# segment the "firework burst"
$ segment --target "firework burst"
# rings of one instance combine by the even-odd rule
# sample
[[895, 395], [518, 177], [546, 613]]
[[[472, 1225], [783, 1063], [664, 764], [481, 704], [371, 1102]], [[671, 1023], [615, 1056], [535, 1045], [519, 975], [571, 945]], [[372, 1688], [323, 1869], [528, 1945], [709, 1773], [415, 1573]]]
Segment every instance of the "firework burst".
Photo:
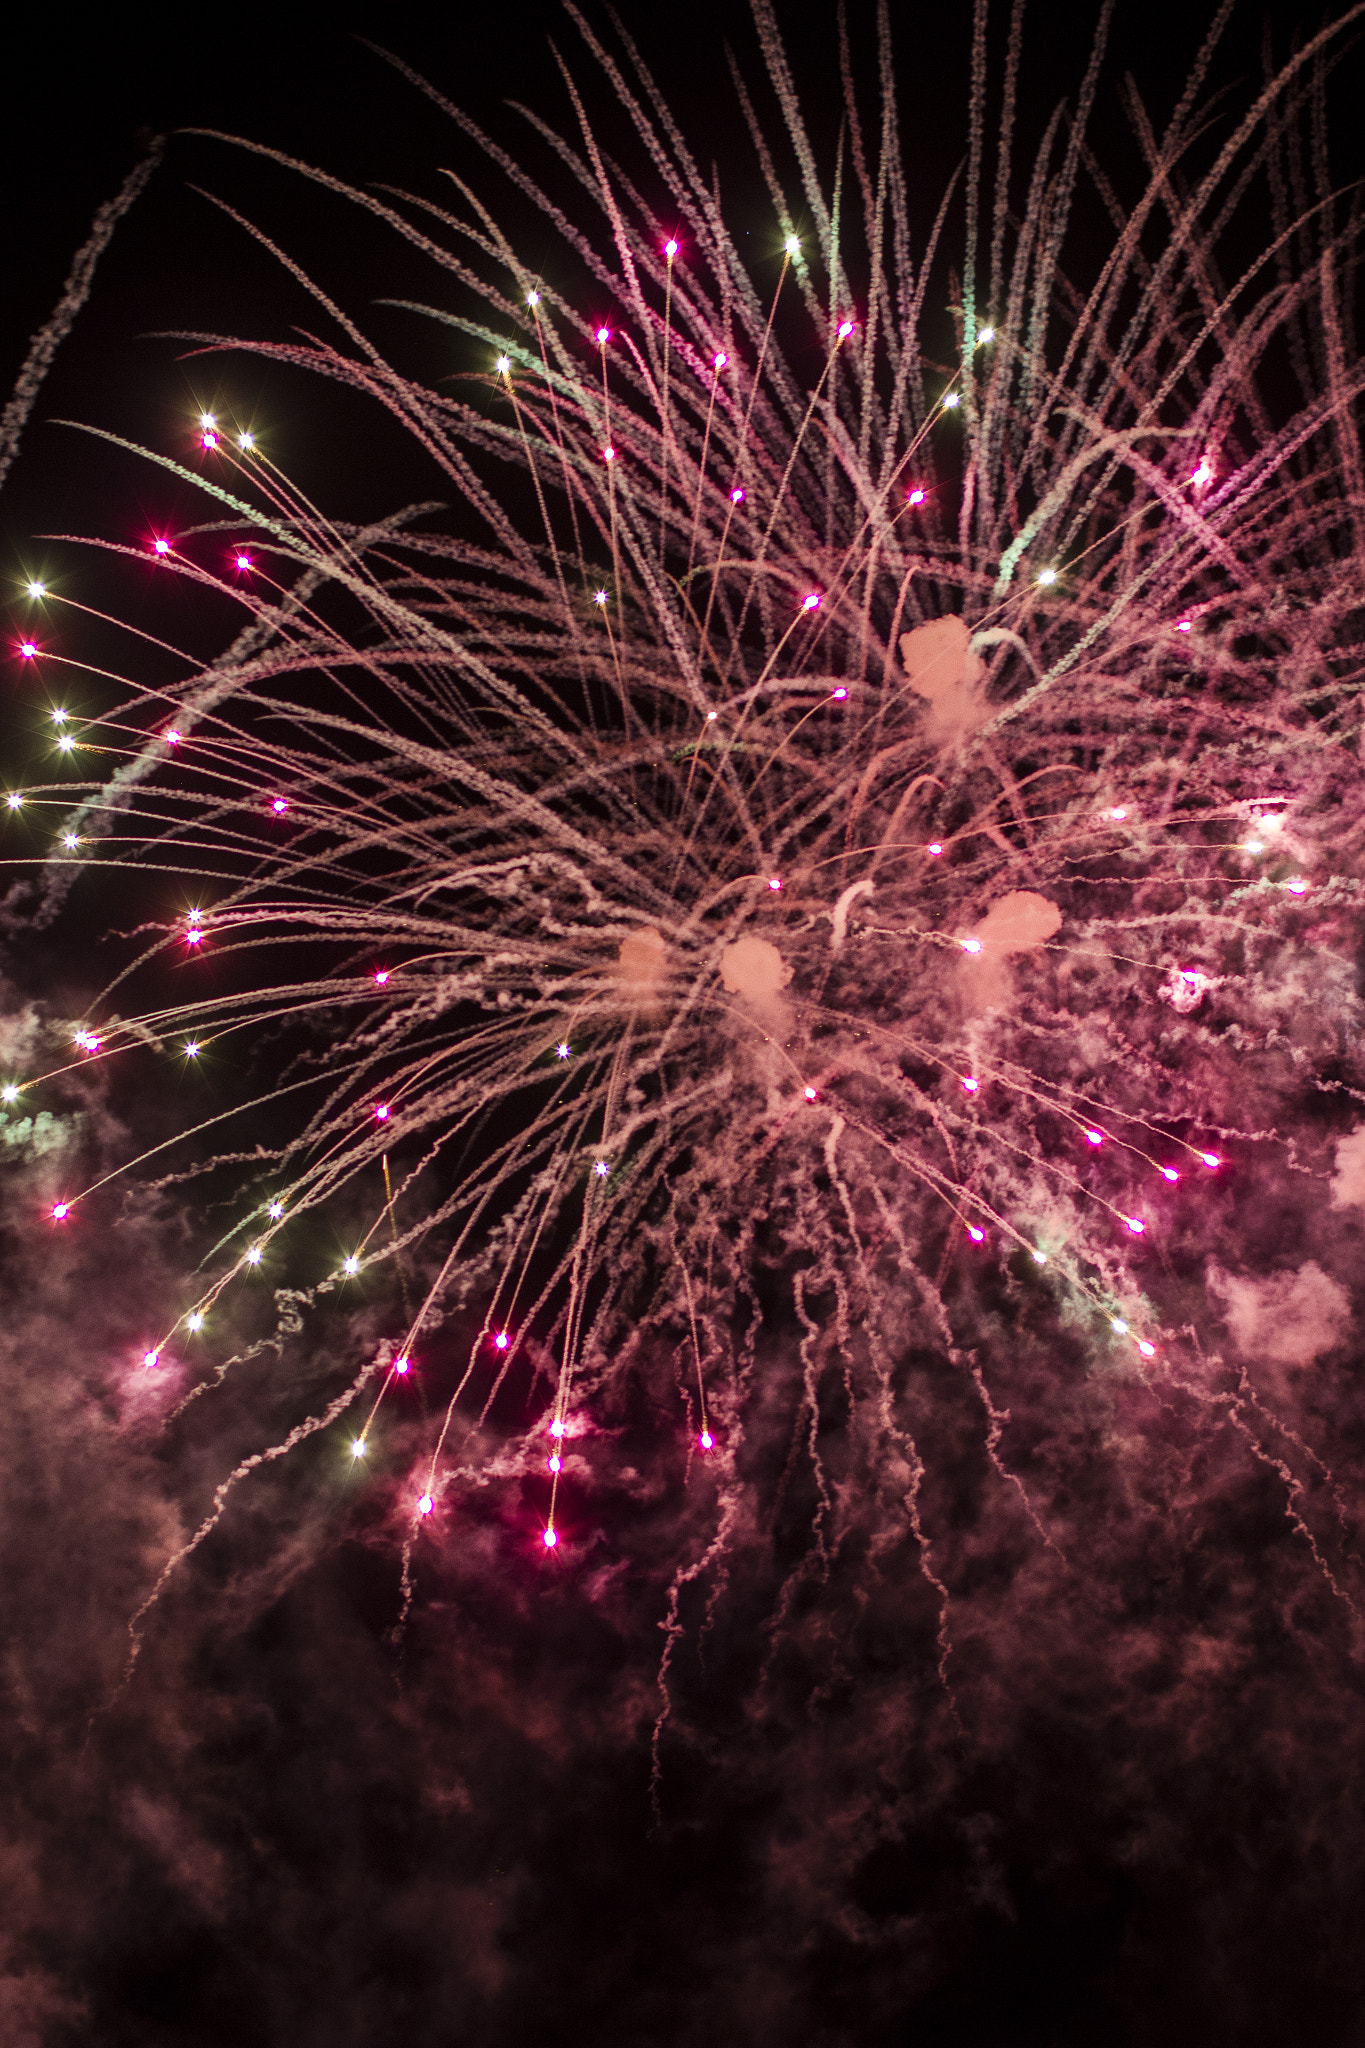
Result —
[[[948, 1670], [950, 1593], [925, 1492], [936, 1401], [969, 1384], [982, 1446], [1034, 1544], [1064, 1543], [1065, 1514], [1008, 1412], [1023, 1387], [1100, 1376], [1197, 1408], [1275, 1470], [1306, 1555], [1338, 1586], [1335, 1525], [1320, 1456], [1249, 1378], [1246, 1357], [1329, 1350], [1348, 1324], [1348, 1297], [1321, 1267], [1245, 1271], [1280, 1178], [1308, 1173], [1341, 1209], [1365, 1202], [1349, 1107], [1358, 1097], [1360, 463], [1349, 310], [1356, 246], [1298, 141], [1336, 35], [1325, 31], [1210, 146], [1198, 98], [1212, 42], [1163, 136], [1133, 107], [1151, 178], [1125, 207], [1089, 158], [1099, 47], [1071, 122], [1055, 119], [1024, 183], [1010, 159], [1016, 64], [1007, 61], [992, 156], [983, 42], [963, 187], [916, 244], [888, 60], [874, 108], [848, 83], [839, 160], [821, 170], [768, 8], [755, 7], [782, 147], [736, 80], [772, 209], [769, 247], [747, 255], [628, 38], [615, 55], [579, 24], [613, 99], [617, 155], [579, 94], [545, 180], [447, 109], [559, 239], [560, 271], [530, 270], [477, 181], [459, 180], [451, 208], [376, 198], [291, 166], [379, 218], [437, 268], [442, 322], [466, 368], [456, 393], [406, 376], [295, 266], [340, 339], [249, 344], [254, 355], [336, 381], [388, 410], [463, 509], [416, 506], [364, 530], [330, 521], [271, 459], [269, 437], [221, 403], [162, 464], [204, 491], [212, 523], [119, 546], [189, 584], [230, 592], [247, 617], [228, 653], [169, 688], [134, 685], [95, 729], [65, 718], [56, 745], [120, 756], [108, 780], [15, 793], [61, 818], [46, 877], [51, 910], [80, 868], [154, 870], [184, 891], [74, 1037], [84, 1062], [155, 1045], [190, 1066], [259, 1062], [239, 1144], [217, 1119], [184, 1132], [195, 1167], [237, 1190], [238, 1219], [143, 1362], [158, 1372], [262, 1269], [321, 1297], [382, 1278], [393, 1327], [288, 1434], [226, 1475], [197, 1544], [245, 1473], [335, 1423], [357, 1468], [391, 1435], [392, 1515], [409, 1559], [459, 1489], [500, 1473], [539, 1505], [527, 1542], [569, 1552], [598, 1442], [638, 1387], [709, 1474], [701, 1539], [675, 1567], [668, 1646], [691, 1579], [720, 1584], [762, 1462], [745, 1456], [756, 1425], [810, 1474], [809, 1542], [785, 1584], [839, 1550], [857, 1502], [881, 1498], [918, 1548]], [[1074, 229], [1082, 194], [1100, 193], [1114, 224], [1107, 251]], [[105, 1196], [63, 1188], [51, 1217], [75, 1231]], [[502, 1393], [531, 1389], [530, 1424], [492, 1427]], [[406, 1396], [424, 1374], [441, 1398], [420, 1427]], [[351, 1234], [320, 1270], [321, 1217]], [[34, 634], [23, 655], [51, 673], [60, 650]]]

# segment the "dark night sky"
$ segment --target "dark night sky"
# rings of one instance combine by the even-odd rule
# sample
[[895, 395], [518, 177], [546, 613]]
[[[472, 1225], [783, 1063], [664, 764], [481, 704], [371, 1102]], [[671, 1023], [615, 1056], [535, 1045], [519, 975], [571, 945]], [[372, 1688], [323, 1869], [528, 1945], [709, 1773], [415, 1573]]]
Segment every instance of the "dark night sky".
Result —
[[[686, 1521], [647, 1416], [622, 1422], [620, 1477], [603, 1481], [599, 1539], [554, 1582], [526, 1570], [510, 1521], [476, 1501], [423, 1586], [401, 1658], [390, 1645], [398, 1576], [390, 1540], [309, 1456], [263, 1474], [227, 1538], [166, 1596], [132, 1687], [90, 1726], [121, 1670], [127, 1618], [218, 1473], [268, 1426], [278, 1397], [264, 1370], [204, 1404], [172, 1453], [106, 1361], [125, 1355], [174, 1283], [177, 1247], [160, 1218], [132, 1204], [115, 1240], [48, 1251], [23, 1183], [4, 1222], [5, 1428], [0, 1434], [0, 1670], [10, 1765], [0, 1809], [0, 2040], [9, 2048], [407, 2048], [548, 2043], [843, 2048], [1157, 2048], [1157, 2043], [1365, 2045], [1365, 1773], [1359, 1627], [1304, 1566], [1267, 1475], [1138, 1391], [1101, 1412], [1081, 1389], [1039, 1391], [1076, 1531], [1071, 1561], [1043, 1556], [984, 1472], [970, 1403], [939, 1418], [945, 1517], [957, 1519], [961, 1571], [953, 1625], [969, 1725], [956, 1729], [935, 1676], [937, 1614], [909, 1560], [863, 1578], [856, 1544], [770, 1643], [764, 1630], [783, 1553], [738, 1567], [707, 1658], [679, 1675], [687, 1732], [665, 1747], [661, 1827], [650, 1816], [648, 1745], [663, 1593]], [[137, 156], [139, 131], [218, 126], [271, 142], [349, 176], [435, 189], [446, 129], [350, 32], [387, 44], [491, 124], [509, 92], [563, 115], [545, 33], [575, 38], [551, 5], [434, 9], [397, 5], [28, 17], [7, 27], [1, 378], [7, 385], [90, 223]], [[159, 511], [154, 487], [45, 420], [74, 415], [164, 441], [196, 383], [150, 330], [183, 323], [271, 332], [285, 325], [271, 268], [189, 188], [204, 184], [301, 239], [354, 307], [369, 304], [383, 248], [213, 144], [175, 135], [166, 163], [104, 260], [91, 303], [44, 391], [0, 507], [0, 574], [32, 559], [29, 536]], [[957, 152], [970, 10], [894, 6], [906, 126], [936, 193]], [[727, 103], [720, 37], [753, 54], [744, 9], [711, 1], [673, 10], [625, 7], [695, 138]], [[332, 504], [367, 513], [407, 487], [398, 458], [304, 447], [325, 414], [304, 395], [278, 429]], [[1111, 74], [1131, 63], [1159, 106], [1173, 97], [1194, 44], [1193, 11], [1127, 5]], [[10, 926], [4, 1052], [23, 1056], [26, 1000], [80, 983], [81, 913], [42, 947]], [[1029, 29], [1034, 112], [1076, 79], [1078, 6], [1047, 5]], [[113, 1159], [142, 1112], [82, 1082], [90, 1154]], [[804, 87], [819, 89], [829, 47], [807, 21], [792, 26]], [[299, 1341], [298, 1384], [324, 1384], [332, 1333], [320, 1324]], [[1249, 10], [1220, 78], [1253, 66], [1260, 14]], [[5, 745], [21, 765], [30, 727], [16, 684]], [[1296, 9], [1273, 14], [1281, 50]]]

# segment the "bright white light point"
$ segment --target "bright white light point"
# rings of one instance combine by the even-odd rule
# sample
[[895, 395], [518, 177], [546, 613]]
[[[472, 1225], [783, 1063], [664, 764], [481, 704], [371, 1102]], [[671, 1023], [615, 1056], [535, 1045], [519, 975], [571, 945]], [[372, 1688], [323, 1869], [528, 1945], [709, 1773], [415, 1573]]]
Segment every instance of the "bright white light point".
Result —
[[529, 307], [534, 307], [538, 305], [540, 301], [540, 293], [533, 291], [526, 296], [526, 302]]
[[172, 729], [164, 735], [167, 744], [173, 747], [179, 744], [181, 739], [181, 735], [178, 730]]
[[35, 657], [38, 651], [36, 643], [27, 640], [20, 643], [19, 650], [22, 657], [27, 659]]
[[52, 1206], [51, 1214], [53, 1219], [57, 1221], [65, 1220], [70, 1210], [70, 1204], [63, 1202], [58, 1202]]
[[382, 1121], [388, 1120], [391, 1114], [391, 1107], [387, 1104], [382, 1103], [375, 1106], [374, 1115], [377, 1121]]
[[1086, 1129], [1084, 1135], [1087, 1141], [1093, 1146], [1099, 1146], [1103, 1141], [1103, 1135], [1098, 1129]]
[[22, 795], [17, 792], [11, 792], [7, 798], [7, 806], [12, 810], [17, 810], [22, 807], [23, 799]]
[[718, 352], [713, 359], [713, 368], [718, 372], [728, 365], [728, 355], [723, 352]]
[[835, 701], [842, 701], [846, 699], [848, 695], [847, 688], [841, 686], [837, 688], [832, 692], [832, 696]]
[[972, 1094], [978, 1092], [979, 1086], [979, 1081], [974, 1077], [969, 1076], [963, 1078], [962, 1085], [963, 1091]]
[[782, 882], [780, 877], [774, 876], [769, 878], [768, 887], [771, 892], [779, 892], [782, 887]]
[[406, 1375], [410, 1369], [410, 1358], [405, 1355], [401, 1355], [394, 1360], [394, 1372], [400, 1375]]
[[1150, 1342], [1143, 1340], [1139, 1340], [1138, 1345], [1138, 1349], [1142, 1355], [1149, 1358], [1155, 1356], [1155, 1348]]
[[924, 489], [918, 487], [907, 492], [907, 503], [913, 506], [924, 502], [927, 494]]
[[202, 929], [196, 926], [188, 929], [185, 935], [186, 944], [192, 947], [198, 946], [202, 941], [204, 935]]
[[192, 1041], [186, 1041], [183, 1048], [185, 1056], [192, 1058], [197, 1057], [200, 1050], [199, 1043]]
[[275, 1200], [268, 1205], [267, 1214], [273, 1220], [279, 1220], [285, 1211], [283, 1201]]
[[1163, 1176], [1167, 1181], [1173, 1184], [1178, 1182], [1180, 1177], [1179, 1172], [1175, 1169], [1168, 1166], [1160, 1169]]
[[1057, 572], [1051, 568], [1046, 568], [1040, 572], [1037, 580], [1040, 585], [1049, 586], [1057, 582]]
[[978, 337], [979, 344], [988, 344], [994, 341], [995, 337], [995, 332], [994, 328], [989, 326], [980, 330]]
[[41, 582], [31, 581], [26, 586], [26, 594], [33, 599], [37, 599], [46, 595], [46, 588]]
[[543, 1542], [546, 1548], [552, 1548], [556, 1547], [558, 1540], [557, 1533], [553, 1527], [547, 1527], [544, 1533]]
[[714, 711], [707, 712], [707, 722], [716, 722], [718, 719], [718, 714]]
[[282, 815], [288, 811], [288, 802], [286, 798], [280, 796], [273, 799], [271, 807], [274, 815]]
[[596, 338], [599, 344], [604, 346], [611, 338], [611, 331], [608, 327], [604, 326], [596, 330]]
[[1040, 1250], [1034, 1249], [1032, 1253], [1033, 1260], [1041, 1265], [1047, 1263], [1047, 1255]]
[[854, 324], [852, 320], [845, 320], [839, 327], [837, 331], [839, 339], [844, 339], [854, 331]]
[[417, 1505], [419, 1514], [427, 1515], [432, 1512], [434, 1504], [432, 1496], [424, 1493], [419, 1499]]
[[608, 594], [604, 589], [600, 589], [593, 593], [593, 603], [598, 606], [605, 606], [608, 601]]
[[217, 425], [216, 416], [211, 413], [205, 412], [200, 415], [199, 424], [204, 431], [213, 431]]
[[207, 431], [201, 435], [201, 445], [206, 449], [212, 449], [218, 447], [218, 436], [214, 432]]
[[562, 1042], [556, 1046], [556, 1057], [562, 1060], [570, 1057], [571, 1050], [570, 1045], [566, 1042]]
[[1123, 1335], [1128, 1333], [1129, 1327], [1126, 1321], [1120, 1318], [1113, 1318], [1111, 1321], [1111, 1327], [1115, 1334]]
[[603, 460], [609, 463], [616, 459], [617, 452], [614, 446], [609, 446], [603, 449], [602, 454]]
[[819, 595], [815, 593], [808, 593], [802, 602], [802, 610], [811, 611], [818, 607], [821, 601]]
[[65, 722], [69, 714], [64, 708], [55, 708], [51, 714], [52, 723], [61, 724]]
[[63, 835], [63, 846], [69, 850], [74, 850], [79, 844], [78, 835], [69, 832]]
[[969, 1236], [973, 1242], [980, 1243], [984, 1241], [984, 1232], [976, 1226], [972, 1225], [967, 1226]]
[[562, 1460], [558, 1453], [554, 1453], [547, 1460], [548, 1468], [551, 1472], [558, 1473], [562, 1468]]
[[1254, 839], [1246, 842], [1245, 850], [1252, 854], [1260, 854], [1264, 849], [1263, 842]]
[[149, 1370], [155, 1368], [159, 1361], [159, 1352], [155, 1350], [149, 1350], [144, 1354], [143, 1363], [145, 1368]]
[[598, 1160], [594, 1166], [594, 1174], [598, 1177], [606, 1177], [610, 1171], [608, 1162], [603, 1160]]
[[943, 397], [942, 404], [945, 409], [953, 409], [959, 406], [961, 402], [960, 395], [954, 392], [950, 392]]
[[498, 374], [505, 375], [509, 373], [511, 368], [511, 358], [504, 354], [497, 358], [495, 367]]
[[794, 236], [787, 238], [784, 244], [785, 254], [789, 257], [793, 257], [799, 252], [800, 244], [798, 239]]
[[1186, 634], [1192, 630], [1192, 623], [1187, 619], [1183, 619], [1176, 622], [1175, 630]]
[[1146, 1227], [1144, 1220], [1136, 1217], [1129, 1217], [1125, 1219], [1130, 1232], [1134, 1234], [1144, 1234]]
[[57, 744], [60, 751], [69, 751], [74, 748], [75, 742], [72, 736], [63, 734], [58, 740]]
[[565, 1432], [565, 1426], [561, 1420], [557, 1419], [551, 1422], [550, 1428], [550, 1432], [553, 1436], [558, 1438], [563, 1436]]
[[385, 986], [390, 976], [390, 970], [377, 969], [374, 973], [374, 981], [379, 986]]
[[814, 1087], [808, 1086], [803, 1089], [804, 1099], [808, 1102], [815, 1102], [818, 1098], [818, 1092]]
[[1208, 1151], [1199, 1155], [1203, 1163], [1210, 1169], [1215, 1169], [1222, 1163], [1219, 1156]]
[[1307, 884], [1301, 880], [1295, 880], [1287, 883], [1286, 887], [1289, 892], [1298, 895], [1306, 894]]
[[928, 845], [926, 850], [930, 856], [937, 857], [941, 855], [943, 850], [942, 842], [933, 842]]
[[353, 1457], [358, 1459], [362, 1457], [366, 1454], [366, 1446], [363, 1439], [359, 1438], [353, 1440], [350, 1447]]
[[671, 260], [678, 252], [679, 245], [675, 239], [670, 238], [664, 246], [664, 253]]
[[982, 942], [973, 938], [968, 938], [961, 941], [962, 949], [966, 952], [973, 955], [978, 954], [982, 951]]
[[705, 1451], [713, 1447], [714, 1439], [709, 1430], [703, 1429], [698, 1438], [700, 1448]]
[[153, 541], [153, 549], [156, 554], [161, 555], [167, 554], [170, 550], [170, 541], [164, 538], [158, 537]]
[[0, 1100], [7, 1104], [12, 1103], [18, 1098], [19, 1090], [15, 1084], [6, 1084], [0, 1091]]
[[358, 1256], [350, 1255], [343, 1262], [343, 1272], [349, 1275], [353, 1275], [359, 1270], [360, 1262]]
[[260, 1265], [262, 1253], [260, 1246], [251, 1246], [245, 1254], [246, 1262], [252, 1266]]
[[235, 565], [238, 570], [244, 572], [250, 570], [252, 566], [252, 560], [250, 556], [240, 552], [235, 559]]
[[186, 1327], [193, 1332], [198, 1332], [203, 1328], [205, 1317], [199, 1310], [190, 1313], [186, 1320]]
[[1125, 820], [1128, 814], [1126, 808], [1122, 807], [1115, 807], [1110, 810], [1109, 815], [1113, 820], [1120, 821]]
[[730, 499], [733, 504], [739, 504], [745, 500], [746, 493], [742, 487], [734, 487], [730, 494]]
[[508, 1346], [510, 1340], [508, 1331], [499, 1331], [494, 1338], [495, 1347], [501, 1350], [505, 1350]]
[[1189, 479], [1192, 484], [1200, 485], [1211, 481], [1213, 474], [1213, 470], [1207, 459], [1203, 459], [1192, 473]]

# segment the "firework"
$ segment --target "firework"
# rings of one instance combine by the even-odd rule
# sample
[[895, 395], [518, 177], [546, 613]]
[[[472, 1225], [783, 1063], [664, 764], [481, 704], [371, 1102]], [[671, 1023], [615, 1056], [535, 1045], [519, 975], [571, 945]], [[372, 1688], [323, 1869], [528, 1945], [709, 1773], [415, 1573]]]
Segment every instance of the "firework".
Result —
[[[1351, 951], [1358, 922], [1360, 376], [1350, 357], [1351, 236], [1303, 173], [1298, 131], [1336, 34], [1325, 30], [1210, 146], [1197, 98], [1211, 43], [1125, 211], [1087, 156], [1099, 48], [1071, 124], [1055, 120], [1024, 184], [1010, 158], [1015, 68], [1007, 64], [994, 162], [981, 46], [963, 202], [916, 245], [885, 43], [880, 105], [846, 92], [847, 160], [821, 171], [769, 9], [755, 8], [782, 148], [738, 85], [772, 207], [769, 246], [746, 255], [628, 38], [616, 56], [583, 31], [627, 133], [613, 155], [579, 97], [549, 183], [447, 109], [560, 239], [561, 271], [530, 270], [479, 183], [461, 181], [453, 211], [381, 200], [291, 165], [379, 218], [435, 266], [462, 383], [414, 382], [311, 284], [340, 339], [249, 346], [360, 392], [401, 424], [459, 512], [418, 504], [363, 530], [329, 520], [272, 460], [268, 435], [220, 401], [154, 460], [204, 491], [211, 524], [109, 545], [238, 603], [246, 623], [227, 653], [168, 688], [137, 682], [94, 728], [57, 710], [57, 748], [114, 752], [109, 779], [12, 793], [56, 820], [48, 908], [83, 866], [171, 873], [184, 893], [74, 1035], [74, 1058], [252, 1066], [256, 1091], [183, 1134], [188, 1157], [234, 1191], [238, 1218], [143, 1359], [151, 1373], [212, 1330], [258, 1269], [332, 1300], [372, 1285], [392, 1324], [311, 1415], [225, 1476], [197, 1543], [245, 1474], [334, 1423], [355, 1468], [392, 1432], [393, 1521], [411, 1556], [457, 1490], [494, 1474], [540, 1486], [528, 1547], [572, 1550], [572, 1499], [592, 1494], [594, 1442], [637, 1386], [707, 1468], [704, 1541], [675, 1571], [668, 1626], [691, 1577], [722, 1574], [747, 1487], [746, 1435], [777, 1430], [812, 1474], [812, 1556], [837, 1549], [854, 1499], [894, 1497], [939, 1609], [945, 1671], [948, 1594], [924, 1497], [936, 1390], [968, 1381], [988, 1459], [1039, 1544], [1058, 1520], [1006, 1424], [1020, 1374], [1135, 1379], [1233, 1425], [1280, 1478], [1306, 1553], [1337, 1585], [1308, 1442], [1271, 1414], [1224, 1334], [1228, 1307], [1245, 1357], [1286, 1312], [1330, 1348], [1348, 1311], [1331, 1276], [1225, 1270], [1245, 1211], [1286, 1171], [1313, 1173], [1340, 1208], [1365, 1202], [1346, 1104], [1360, 1081]], [[1113, 246], [1096, 252], [1072, 226], [1083, 186], [1111, 206]], [[61, 611], [41, 592], [48, 627], [18, 650], [51, 681]], [[106, 1195], [62, 1188], [53, 1225], [78, 1231]], [[504, 1389], [532, 1399], [528, 1427], [490, 1430]], [[442, 1395], [422, 1437], [406, 1395], [424, 1376]], [[350, 1233], [321, 1266], [322, 1216]], [[125, 1169], [161, 1175], [168, 1146]]]

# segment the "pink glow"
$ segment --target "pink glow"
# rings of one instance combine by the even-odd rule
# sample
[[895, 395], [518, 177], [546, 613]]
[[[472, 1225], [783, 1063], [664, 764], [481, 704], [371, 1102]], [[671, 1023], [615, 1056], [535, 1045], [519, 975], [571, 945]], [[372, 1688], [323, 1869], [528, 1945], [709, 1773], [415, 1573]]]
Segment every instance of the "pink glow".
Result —
[[376, 984], [381, 987], [385, 985], [390, 977], [390, 971], [383, 969], [375, 969], [373, 978]]
[[547, 1527], [544, 1533], [543, 1542], [546, 1548], [554, 1548], [557, 1544], [558, 1540], [557, 1533], [553, 1527]]
[[603, 449], [602, 454], [603, 460], [608, 463], [613, 462], [616, 458], [617, 452], [613, 446], [609, 446]]
[[717, 353], [713, 359], [713, 369], [718, 372], [727, 366], [729, 358], [727, 354], [723, 351]]
[[271, 809], [276, 816], [283, 815], [289, 810], [288, 800], [282, 796], [277, 796], [272, 801]]
[[714, 1438], [708, 1429], [703, 1429], [698, 1438], [700, 1448], [704, 1451], [709, 1451], [714, 1446]]
[[556, 1419], [550, 1423], [550, 1432], [553, 1437], [558, 1438], [562, 1438], [565, 1432], [565, 1426], [562, 1420]]
[[927, 494], [923, 488], [917, 487], [907, 492], [907, 503], [912, 506], [918, 505], [925, 501]]
[[207, 429], [201, 436], [201, 444], [205, 450], [215, 449], [219, 445], [217, 433]]
[[1197, 486], [1202, 486], [1212, 481], [1214, 472], [1206, 456], [1200, 462], [1189, 478], [1190, 483]]
[[1307, 884], [1301, 880], [1294, 880], [1286, 884], [1287, 890], [1291, 893], [1298, 895], [1306, 894], [1307, 888]]
[[391, 1114], [391, 1107], [385, 1103], [375, 1105], [374, 1114], [377, 1121], [387, 1121]]
[[159, 1351], [152, 1349], [144, 1353], [143, 1362], [144, 1368], [148, 1370], [154, 1369], [159, 1362]]
[[972, 1241], [978, 1244], [984, 1241], [985, 1233], [979, 1227], [972, 1225], [967, 1225], [968, 1234]]
[[432, 1496], [424, 1493], [419, 1499], [417, 1505], [419, 1514], [425, 1516], [432, 1512], [434, 1504]]
[[1182, 619], [1176, 622], [1175, 630], [1186, 634], [1192, 630], [1192, 622], [1187, 619]]
[[1093, 1146], [1100, 1146], [1103, 1141], [1103, 1133], [1096, 1129], [1088, 1129], [1083, 1132], [1087, 1142]]
[[29, 641], [22, 641], [19, 647], [19, 654], [26, 659], [30, 659], [36, 656], [38, 651], [36, 643]]
[[600, 346], [604, 346], [611, 340], [611, 330], [605, 325], [596, 330], [596, 339]]
[[731, 490], [730, 497], [732, 504], [739, 504], [745, 500], [746, 494], [742, 487], [736, 486]]
[[558, 1453], [552, 1453], [547, 1462], [549, 1470], [553, 1473], [557, 1473], [561, 1471], [562, 1467], [562, 1459]]
[[170, 729], [165, 733], [164, 737], [167, 744], [172, 747], [178, 746], [181, 741], [181, 735], [179, 731], [174, 729]]
[[193, 947], [201, 944], [204, 936], [203, 930], [197, 927], [191, 927], [184, 935], [186, 944]]
[[235, 559], [235, 565], [239, 572], [249, 571], [253, 566], [251, 556], [239, 552]]
[[1198, 1154], [1203, 1163], [1210, 1169], [1216, 1169], [1221, 1163], [1220, 1156], [1209, 1152]]
[[1144, 1234], [1146, 1229], [1146, 1224], [1141, 1218], [1129, 1217], [1125, 1219], [1130, 1232], [1137, 1235]]
[[59, 1222], [65, 1220], [70, 1212], [70, 1204], [63, 1202], [59, 1202], [52, 1205], [51, 1214], [53, 1220]]
[[821, 599], [817, 593], [808, 593], [802, 601], [802, 610], [810, 612], [819, 607]]
[[803, 1091], [805, 1101], [813, 1103], [818, 1099], [818, 1093], [815, 1087], [807, 1086]]
[[973, 938], [968, 938], [960, 941], [963, 951], [973, 955], [979, 954], [982, 950], [982, 942]]
[[926, 850], [930, 856], [937, 857], [941, 855], [943, 851], [943, 845], [939, 842], [933, 842], [928, 845]]
[[1173, 1184], [1178, 1182], [1180, 1177], [1179, 1172], [1173, 1168], [1168, 1166], [1160, 1169], [1163, 1176], [1167, 1181]]
[[156, 537], [152, 542], [153, 551], [161, 557], [170, 552], [170, 541], [162, 537]]
[[504, 1350], [508, 1347], [510, 1340], [508, 1332], [504, 1330], [496, 1333], [493, 1340], [496, 1348], [500, 1350]]
[[1144, 1340], [1139, 1340], [1137, 1348], [1144, 1357], [1152, 1358], [1155, 1354], [1155, 1346], [1149, 1342]]
[[782, 887], [782, 883], [781, 878], [777, 876], [769, 877], [768, 887], [771, 892], [779, 892]]
[[970, 1076], [963, 1078], [961, 1085], [964, 1091], [970, 1094], [978, 1093], [979, 1087], [979, 1082], [977, 1078]]
[[407, 1355], [400, 1355], [394, 1362], [393, 1368], [396, 1374], [405, 1375], [409, 1372], [411, 1361]]
[[854, 330], [854, 322], [851, 320], [846, 320], [840, 324], [837, 331], [839, 339], [847, 338]]
[[664, 244], [664, 252], [667, 258], [671, 260], [678, 253], [679, 245], [676, 239], [671, 238]]
[[1114, 807], [1109, 812], [1110, 818], [1117, 821], [1123, 821], [1128, 815], [1126, 808], [1120, 807]]
[[835, 701], [843, 701], [847, 699], [848, 693], [847, 688], [841, 686], [837, 688], [832, 692], [832, 696]]

